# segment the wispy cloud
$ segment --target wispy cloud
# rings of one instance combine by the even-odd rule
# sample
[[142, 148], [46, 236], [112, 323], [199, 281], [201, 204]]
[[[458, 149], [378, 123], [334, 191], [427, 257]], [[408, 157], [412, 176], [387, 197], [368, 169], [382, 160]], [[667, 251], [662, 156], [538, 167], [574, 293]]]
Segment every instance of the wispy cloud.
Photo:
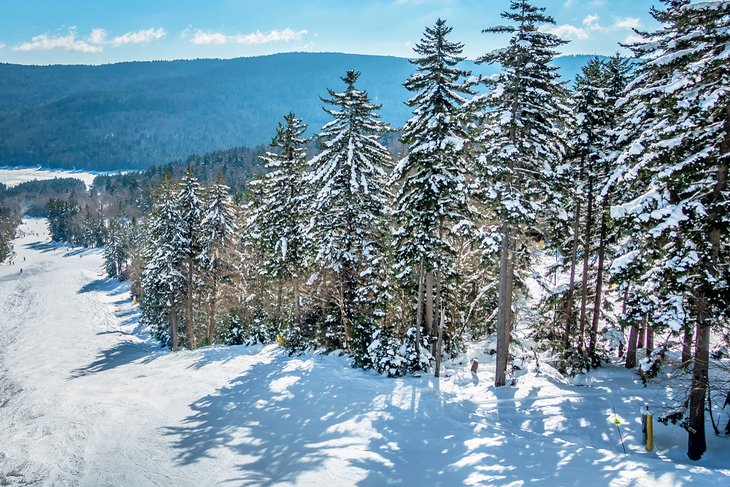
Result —
[[633, 34], [628, 36], [620, 43], [627, 45], [628, 45], [645, 42], [645, 40], [642, 36], [638, 35], [633, 35]]
[[62, 49], [68, 51], [90, 53], [102, 52], [105, 45], [117, 46], [134, 43], [142, 43], [160, 39], [166, 34], [163, 28], [153, 28], [126, 33], [108, 40], [108, 32], [101, 28], [94, 28], [86, 38], [78, 37], [77, 27], [71, 27], [66, 35], [56, 35], [42, 34], [32, 37], [31, 41], [25, 42], [12, 47], [16, 51], [28, 51]]
[[542, 26], [540, 30], [547, 33], [552, 34], [561, 38], [572, 39], [577, 39], [581, 40], [586, 39], [589, 37], [587, 30], [583, 28], [567, 24], [556, 26]]
[[1, 42], [0, 43], [0, 49], [3, 49], [5, 46], [5, 44]]
[[69, 51], [91, 53], [103, 51], [100, 45], [92, 43], [88, 40], [77, 38], [77, 29], [73, 26], [66, 35], [51, 36], [47, 34], [42, 34], [32, 37], [31, 41], [22, 43], [11, 48], [15, 51], [28, 51], [43, 50], [62, 49]]
[[218, 32], [197, 30], [193, 36], [191, 42], [198, 45], [221, 44], [244, 44], [248, 45], [257, 44], [262, 44], [276, 42], [288, 42], [302, 39], [309, 31], [306, 30], [295, 31], [289, 27], [282, 30], [273, 30], [269, 32], [265, 32], [257, 31], [253, 33], [228, 35]]
[[608, 27], [601, 24], [599, 15], [591, 14], [583, 18], [581, 22], [581, 26], [566, 24], [555, 26], [548, 25], [544, 26], [540, 29], [544, 32], [550, 33], [562, 38], [570, 39], [583, 40], [590, 38], [592, 32], [603, 32], [634, 29], [640, 27], [641, 23], [640, 19], [632, 17], [626, 17], [618, 18]]
[[122, 35], [113, 38], [110, 42], [112, 46], [117, 46], [127, 44], [132, 44], [145, 43], [161, 39], [167, 34], [163, 28], [151, 28], [132, 32], [128, 32]]
[[612, 28], [617, 29], [622, 29], [626, 30], [633, 29], [638, 29], [641, 25], [641, 21], [639, 18], [629, 17], [622, 18], [617, 18], [613, 24], [612, 23]]

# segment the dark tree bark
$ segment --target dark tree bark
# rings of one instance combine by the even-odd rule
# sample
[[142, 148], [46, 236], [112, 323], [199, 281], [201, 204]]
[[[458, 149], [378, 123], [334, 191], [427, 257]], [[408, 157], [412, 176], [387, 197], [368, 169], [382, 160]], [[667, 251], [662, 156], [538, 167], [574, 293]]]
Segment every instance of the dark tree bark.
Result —
[[580, 347], [584, 350], [585, 344], [585, 335], [587, 319], [588, 283], [589, 263], [591, 248], [592, 227], [593, 219], [593, 184], [592, 175], [589, 174], [588, 183], [587, 208], [583, 248], [584, 253], [583, 258], [582, 278], [581, 289], [581, 300], [579, 324]]
[[605, 242], [607, 230], [606, 221], [606, 217], [608, 202], [604, 201], [602, 208], [598, 253], [597, 268], [596, 290], [595, 293], [591, 332], [590, 336], [589, 351], [591, 355], [595, 355], [595, 350], [599, 323], [601, 311], [603, 280], [603, 271], [605, 255]]
[[688, 327], [685, 327], [683, 336], [682, 357], [681, 361], [682, 361], [683, 366], [689, 365], [691, 361], [692, 357], [692, 329]]
[[508, 360], [511, 324], [511, 313], [513, 289], [513, 267], [511, 259], [512, 231], [505, 223], [502, 230], [503, 234], [501, 253], [500, 251], [499, 304], [497, 335], [497, 352], [496, 363], [495, 386], [504, 386], [506, 383], [506, 369]]
[[636, 368], [636, 360], [637, 340], [639, 331], [637, 325], [634, 323], [631, 324], [626, 354], [625, 363], [625, 367], [631, 369]]
[[168, 316], [169, 322], [170, 332], [172, 343], [172, 350], [176, 352], [179, 348], [178, 326], [177, 313], [177, 309], [173, 307], [170, 311], [169, 318]]

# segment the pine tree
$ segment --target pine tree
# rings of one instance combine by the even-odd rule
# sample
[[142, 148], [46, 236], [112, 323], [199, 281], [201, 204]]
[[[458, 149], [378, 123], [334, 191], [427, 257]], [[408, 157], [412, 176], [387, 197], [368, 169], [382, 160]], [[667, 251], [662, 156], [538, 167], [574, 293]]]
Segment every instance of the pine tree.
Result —
[[301, 280], [307, 265], [309, 251], [306, 232], [306, 228], [309, 218], [306, 199], [307, 185], [304, 180], [306, 168], [306, 140], [303, 136], [307, 126], [292, 113], [284, 116], [284, 124], [280, 124], [271, 145], [274, 150], [260, 157], [266, 168], [266, 172], [263, 177], [255, 182], [257, 194], [253, 208], [252, 227], [257, 228], [255, 232], [265, 254], [265, 266], [270, 276], [276, 280], [277, 292], [276, 321], [281, 322], [283, 317], [281, 312], [284, 286], [291, 282], [294, 323], [299, 324], [301, 320], [300, 303], [300, 290]]
[[126, 273], [127, 253], [128, 243], [129, 225], [122, 219], [115, 219], [109, 223], [109, 227], [103, 253], [106, 272], [109, 277], [123, 279]]
[[185, 300], [185, 327], [188, 345], [192, 349], [197, 348], [197, 337], [195, 331], [195, 315], [194, 311], [195, 299], [194, 295], [200, 275], [198, 260], [201, 250], [201, 225], [204, 215], [203, 191], [199, 182], [195, 177], [190, 166], [179, 184], [179, 188], [174, 200], [174, 210], [177, 216], [175, 231], [172, 238], [171, 244], [179, 256], [181, 266], [180, 271], [184, 278]]
[[228, 187], [222, 183], [222, 177], [219, 173], [217, 181], [207, 192], [205, 204], [205, 215], [202, 220], [200, 231], [200, 251], [197, 258], [201, 271], [207, 303], [207, 316], [206, 341], [208, 345], [213, 344], [218, 303], [224, 282], [230, 280], [235, 270], [236, 256], [234, 237], [237, 233], [238, 227], [231, 200]]
[[[416, 94], [406, 103], [413, 108], [413, 117], [404, 125], [402, 141], [408, 146], [406, 155], [395, 167], [390, 181], [398, 185], [394, 213], [397, 224], [393, 237], [396, 256], [395, 269], [397, 277], [406, 288], [416, 279], [416, 287], [424, 291], [425, 323], [426, 332], [433, 340], [436, 360], [440, 360], [440, 339], [445, 325], [453, 310], [448, 310], [447, 295], [448, 281], [455, 278], [454, 265], [456, 254], [453, 242], [456, 237], [471, 226], [471, 216], [467, 188], [466, 145], [468, 137], [465, 127], [463, 106], [468, 102], [464, 95], [473, 94], [464, 80], [470, 73], [456, 66], [465, 59], [461, 56], [463, 44], [446, 39], [452, 30], [443, 19], [438, 19], [433, 27], [427, 27], [423, 37], [413, 50], [421, 57], [411, 60], [417, 70], [405, 83], [405, 87]], [[437, 328], [434, 324], [434, 294], [438, 300], [438, 316], [442, 317]], [[439, 362], [434, 373], [439, 374]], [[438, 290], [434, 293], [434, 280]]]
[[318, 266], [335, 276], [338, 320], [344, 334], [345, 346], [350, 348], [355, 328], [370, 320], [383, 318], [382, 295], [384, 276], [384, 233], [388, 193], [385, 187], [385, 169], [391, 165], [391, 155], [378, 138], [389, 129], [377, 113], [381, 106], [370, 103], [368, 92], [357, 89], [355, 85], [360, 75], [357, 71], [348, 71], [342, 79], [346, 87], [341, 93], [328, 89], [329, 97], [322, 101], [333, 107], [324, 109], [332, 118], [317, 136], [322, 151], [309, 162], [311, 169], [309, 180], [314, 189], [313, 214], [310, 226]]
[[564, 143], [561, 131], [566, 112], [563, 102], [565, 91], [558, 79], [557, 68], [550, 64], [557, 53], [554, 48], [566, 43], [555, 36], [538, 30], [541, 25], [555, 23], [552, 18], [544, 14], [545, 9], [533, 6], [526, 0], [512, 0], [509, 11], [503, 13], [502, 17], [513, 22], [515, 26], [502, 26], [486, 29], [485, 33], [512, 34], [508, 48], [493, 51], [480, 58], [476, 62], [501, 65], [501, 73], [484, 81], [491, 91], [477, 101], [484, 104], [483, 129], [477, 140], [483, 148], [477, 162], [479, 173], [478, 186], [487, 204], [491, 204], [499, 218], [500, 264], [497, 342], [497, 366], [495, 386], [505, 385], [510, 335], [513, 321], [512, 304], [515, 276], [520, 269], [514, 266], [529, 266], [529, 256], [524, 247], [528, 234], [535, 232], [541, 209], [547, 201], [553, 170], [564, 155]]
[[174, 243], [179, 218], [174, 199], [174, 190], [171, 182], [165, 180], [158, 192], [158, 196], [147, 226], [147, 243], [145, 251], [146, 262], [142, 276], [143, 299], [142, 303], [143, 321], [151, 327], [155, 337], [162, 342], [170, 345], [173, 351], [177, 351], [179, 347], [179, 312], [185, 297], [185, 276], [181, 273], [182, 257]]
[[622, 257], [625, 267], [643, 268], [639, 278], [630, 284], [652, 300], [648, 315], [650, 322], [663, 324], [679, 332], [689, 323], [697, 328], [692, 386], [689, 400], [688, 457], [698, 461], [706, 450], [704, 413], [708, 382], [710, 328], [726, 320], [730, 302], [729, 261], [727, 250], [730, 246], [729, 194], [727, 180], [730, 145], [730, 102], [728, 95], [730, 68], [727, 60], [730, 37], [727, 30], [730, 7], [729, 1], [691, 3], [687, 0], [665, 1], [665, 10], [652, 10], [652, 15], [663, 26], [652, 33], [642, 33], [644, 41], [632, 46], [636, 58], [645, 60], [638, 69], [637, 78], [630, 85], [630, 110], [625, 119], [626, 148], [619, 160], [622, 165], [614, 179], [618, 186], [631, 188], [612, 211], [628, 228], [641, 230], [631, 235], [638, 246]]

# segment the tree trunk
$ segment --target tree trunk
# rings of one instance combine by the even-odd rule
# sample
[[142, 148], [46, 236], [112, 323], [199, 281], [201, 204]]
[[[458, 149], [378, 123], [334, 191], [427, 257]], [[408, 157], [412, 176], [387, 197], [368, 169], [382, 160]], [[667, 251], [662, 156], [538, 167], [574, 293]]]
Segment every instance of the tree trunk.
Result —
[[692, 329], [689, 327], [685, 327], [684, 332], [683, 338], [682, 355], [681, 361], [683, 366], [688, 366], [692, 358]]
[[425, 276], [425, 284], [426, 288], [425, 295], [425, 324], [430, 338], [435, 337], [435, 332], [433, 322], [434, 301], [433, 297], [433, 273], [430, 271], [426, 271]]
[[298, 276], [294, 278], [293, 287], [294, 311], [294, 317], [296, 326], [301, 324], [300, 294], [299, 283], [299, 278]]
[[585, 337], [587, 314], [589, 260], [591, 249], [591, 244], [593, 212], [593, 188], [592, 177], [589, 173], [589, 183], [587, 199], [587, 209], [583, 248], [584, 252], [583, 261], [581, 291], [581, 302], [579, 324], [579, 337], [580, 335], [579, 345], [581, 349], [585, 349]]
[[[622, 302], [622, 306], [621, 315], [622, 319], [619, 321], [621, 329], [622, 335], [625, 336], [625, 324], [622, 318], [625, 316], [628, 297], [629, 295], [630, 285], [628, 285], [624, 293]], [[623, 357], [625, 351], [623, 341], [619, 344], [618, 351], [618, 356], [619, 358]]]
[[416, 340], [415, 347], [416, 351], [417, 363], [420, 364], [420, 345], [421, 339], [422, 317], [424, 278], [424, 270], [423, 259], [422, 257], [419, 265], [418, 282], [418, 292], [416, 316]]
[[495, 386], [504, 386], [506, 383], [506, 371], [509, 353], [509, 349], [511, 322], [511, 314], [513, 283], [513, 272], [511, 258], [512, 230], [505, 224], [503, 224], [502, 233], [502, 245], [500, 253], [500, 265], [498, 309], [497, 342], [497, 354], [496, 363]]
[[591, 355], [595, 355], [595, 350], [597, 339], [598, 327], [600, 319], [602, 295], [603, 277], [603, 270], [605, 254], [605, 242], [607, 229], [606, 224], [606, 209], [608, 202], [604, 201], [602, 208], [598, 253], [596, 286], [590, 338], [589, 351]]
[[177, 311], [174, 306], [170, 311], [168, 319], [169, 321], [170, 332], [172, 343], [172, 350], [176, 352], [179, 348], [178, 328]]
[[186, 303], [187, 307], [186, 312], [186, 330], [190, 349], [196, 349], [196, 340], [193, 321], [193, 292], [194, 264], [192, 258], [188, 258], [187, 275], [187, 290]]
[[650, 357], [654, 347], [654, 333], [653, 329], [649, 326], [647, 326], [646, 329], [646, 342], [645, 346], [646, 350], [646, 357]]
[[[574, 304], [575, 282], [575, 277], [577, 262], [577, 251], [579, 242], [579, 238], [581, 203], [580, 199], [576, 202], [576, 207], [573, 225], [573, 239], [571, 253], [571, 261], [568, 299], [566, 309], [564, 344], [566, 349], [570, 347], [570, 338], [574, 315], [573, 310]], [[581, 177], [582, 180], [582, 172]]]
[[216, 307], [217, 293], [217, 284], [214, 279], [211, 286], [211, 293], [209, 299], [208, 313], [207, 334], [206, 333], [207, 345], [209, 346], [213, 344], [214, 328]]
[[442, 352], [443, 335], [443, 331], [445, 324], [445, 310], [444, 306], [443, 299], [439, 298], [440, 316], [438, 331], [437, 345], [436, 350], [435, 370], [434, 375], [436, 378], [440, 377], [441, 358]]
[[627, 346], [626, 356], [625, 363], [625, 368], [632, 369], [636, 367], [636, 352], [637, 348], [638, 328], [636, 324], [632, 323], [629, 334], [629, 338]]
[[283, 294], [283, 279], [278, 279], [277, 299], [275, 315], [275, 319], [277, 326], [281, 326], [281, 314]]
[[688, 457], [692, 460], [700, 460], [706, 449], [705, 426], [705, 418], [704, 414], [707, 389], [709, 357], [710, 333], [710, 324], [706, 315], [706, 303], [701, 298], [697, 303], [697, 340], [696, 344], [690, 396], [688, 431]]
[[638, 332], [637, 349], [641, 349], [644, 348], [645, 344], [645, 335], [647, 322], [647, 318], [646, 316], [643, 320]]

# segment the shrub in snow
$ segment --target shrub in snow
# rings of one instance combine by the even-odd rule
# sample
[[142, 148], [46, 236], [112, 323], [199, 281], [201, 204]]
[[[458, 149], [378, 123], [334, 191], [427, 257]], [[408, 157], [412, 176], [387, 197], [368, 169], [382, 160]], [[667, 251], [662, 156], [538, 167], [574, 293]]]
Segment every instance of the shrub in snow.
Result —
[[244, 345], [265, 344], [274, 342], [277, 339], [278, 329], [275, 323], [259, 308], [254, 311], [250, 320], [245, 320], [235, 311], [228, 313], [224, 318], [219, 328], [219, 339], [227, 345]]
[[303, 351], [317, 346], [317, 334], [318, 328], [323, 328], [320, 326], [321, 316], [321, 312], [319, 308], [315, 308], [304, 314], [300, 323], [291, 323], [283, 328], [280, 335], [281, 339], [280, 344], [291, 353]]
[[639, 370], [638, 372], [645, 386], [649, 380], [657, 376], [663, 361], [665, 357], [666, 349], [664, 345], [660, 345], [652, 350], [649, 356], [639, 361]]
[[376, 330], [373, 335], [373, 339], [367, 349], [368, 359], [373, 369], [390, 377], [398, 377], [417, 371], [428, 371], [434, 358], [430, 352], [430, 344], [427, 337], [421, 337], [420, 354], [416, 350], [416, 328], [409, 328], [402, 341], [389, 330]]

